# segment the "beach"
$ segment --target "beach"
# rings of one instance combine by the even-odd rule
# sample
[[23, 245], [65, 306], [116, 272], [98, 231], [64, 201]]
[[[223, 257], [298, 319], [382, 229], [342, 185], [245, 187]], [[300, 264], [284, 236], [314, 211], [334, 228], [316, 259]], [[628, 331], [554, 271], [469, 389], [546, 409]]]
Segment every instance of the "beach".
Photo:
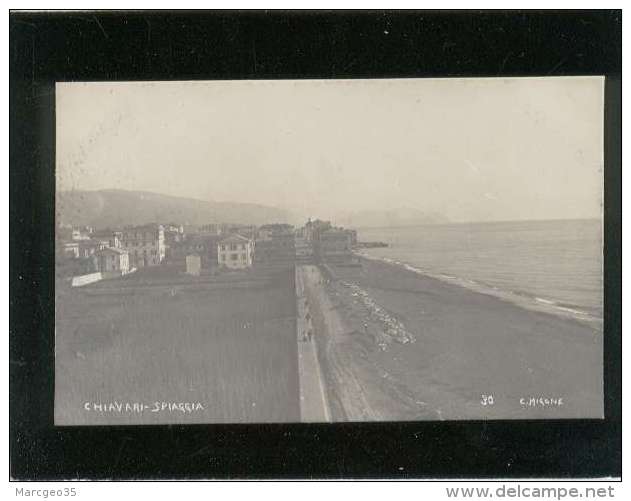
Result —
[[590, 323], [521, 307], [508, 301], [417, 273], [398, 265], [359, 257], [360, 266], [327, 264], [312, 268], [306, 290], [313, 310], [317, 345], [333, 421], [581, 418], [601, 418], [603, 414], [603, 351], [602, 332]]
[[465, 223], [383, 228], [363, 228], [358, 233], [362, 240], [389, 242], [386, 247], [362, 249], [364, 256], [407, 266], [410, 270], [515, 303], [523, 307], [587, 321], [602, 329], [603, 307], [603, 256], [602, 221], [595, 220], [568, 220], [520, 221]]
[[[602, 332], [591, 323], [522, 307], [511, 302], [415, 272], [410, 267], [361, 257], [336, 263], [306, 264], [290, 267], [193, 278], [164, 269], [145, 270], [119, 280], [105, 281], [76, 290], [57, 288], [56, 383], [56, 424], [207, 423], [211, 422], [384, 421], [490, 419], [601, 418], [603, 411], [603, 373]], [[313, 339], [303, 339], [312, 324]]]

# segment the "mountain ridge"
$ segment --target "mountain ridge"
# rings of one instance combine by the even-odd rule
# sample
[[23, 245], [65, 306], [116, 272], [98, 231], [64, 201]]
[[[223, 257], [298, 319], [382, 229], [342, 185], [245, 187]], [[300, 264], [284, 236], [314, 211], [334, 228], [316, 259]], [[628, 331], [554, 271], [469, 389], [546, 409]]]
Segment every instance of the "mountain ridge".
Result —
[[115, 227], [146, 224], [152, 222], [175, 222], [183, 224], [198, 225], [218, 222], [251, 224], [282, 223], [292, 219], [289, 211], [274, 207], [250, 203], [206, 201], [200, 199], [169, 195], [146, 191], [113, 189], [101, 190], [74, 190], [58, 191], [56, 198], [56, 214], [57, 222], [63, 225], [84, 226], [88, 225], [96, 228]]

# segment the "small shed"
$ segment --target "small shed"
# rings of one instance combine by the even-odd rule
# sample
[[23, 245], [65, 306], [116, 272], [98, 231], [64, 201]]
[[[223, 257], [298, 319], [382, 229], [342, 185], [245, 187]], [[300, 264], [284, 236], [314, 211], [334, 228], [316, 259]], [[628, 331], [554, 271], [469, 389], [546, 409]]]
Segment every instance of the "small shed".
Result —
[[186, 273], [192, 275], [199, 276], [201, 269], [201, 256], [193, 254], [186, 256]]

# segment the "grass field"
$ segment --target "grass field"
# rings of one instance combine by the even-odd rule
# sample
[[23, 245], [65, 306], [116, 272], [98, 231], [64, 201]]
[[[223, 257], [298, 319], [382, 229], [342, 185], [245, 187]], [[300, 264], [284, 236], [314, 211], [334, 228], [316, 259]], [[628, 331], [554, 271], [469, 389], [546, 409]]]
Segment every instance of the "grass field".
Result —
[[157, 271], [154, 281], [150, 272], [76, 289], [58, 287], [56, 310], [56, 368], [55, 423], [61, 425], [244, 422], [295, 422], [300, 420], [293, 270], [277, 270], [209, 279], [191, 278], [179, 275], [172, 280]]

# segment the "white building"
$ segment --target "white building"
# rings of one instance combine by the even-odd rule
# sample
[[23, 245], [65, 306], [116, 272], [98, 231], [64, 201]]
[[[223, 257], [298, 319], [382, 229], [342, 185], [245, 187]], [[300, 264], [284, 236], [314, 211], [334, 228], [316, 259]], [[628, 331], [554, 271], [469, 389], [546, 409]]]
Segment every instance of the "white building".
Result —
[[129, 257], [127, 252], [119, 248], [112, 248], [108, 247], [103, 249], [102, 249], [95, 252], [92, 257], [96, 271], [101, 272], [119, 272], [123, 275], [128, 273], [130, 268], [129, 265]]
[[120, 239], [122, 249], [126, 250], [129, 254], [130, 265], [139, 268], [149, 266], [159, 265], [164, 259], [166, 254], [166, 248], [164, 234], [164, 229], [162, 225], [152, 224], [142, 226], [126, 228], [122, 231], [122, 235]]
[[223, 239], [218, 242], [218, 262], [219, 266], [231, 269], [243, 269], [252, 267], [254, 251], [254, 241], [241, 235], [233, 234]]
[[72, 231], [72, 240], [76, 241], [79, 240], [86, 240], [90, 239], [91, 228], [89, 227], [85, 227], [81, 228], [73, 228]]
[[193, 254], [186, 256], [186, 273], [192, 275], [199, 276], [201, 271], [201, 256]]
[[307, 241], [307, 239], [303, 237], [295, 236], [295, 253], [297, 259], [307, 259], [312, 258], [314, 253], [313, 250], [313, 246], [311, 242]]
[[93, 231], [91, 235], [91, 239], [98, 241], [104, 244], [105, 246], [115, 248], [121, 248], [121, 242], [122, 232], [118, 231], [108, 230], [103, 230], [101, 231]]
[[79, 244], [76, 242], [68, 242], [63, 245], [64, 252], [65, 257], [78, 258], [80, 257], [80, 253]]

